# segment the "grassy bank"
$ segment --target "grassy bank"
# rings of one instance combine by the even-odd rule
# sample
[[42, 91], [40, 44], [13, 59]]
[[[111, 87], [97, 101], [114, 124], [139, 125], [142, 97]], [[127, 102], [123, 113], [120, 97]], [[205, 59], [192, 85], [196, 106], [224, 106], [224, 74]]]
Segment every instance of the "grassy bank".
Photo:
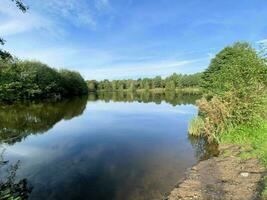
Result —
[[[267, 121], [261, 121], [263, 122], [259, 123], [257, 127], [253, 127], [245, 126], [246, 125], [235, 127], [235, 128], [221, 134], [219, 138], [219, 142], [222, 144], [235, 144], [239, 145], [243, 148], [244, 152], [240, 154], [241, 159], [245, 159], [253, 157], [257, 158], [262, 162], [265, 167], [267, 167]], [[267, 176], [266, 179], [265, 188], [262, 194], [263, 198], [267, 198]]]
[[267, 121], [264, 121], [260, 123], [258, 127], [251, 127], [243, 125], [244, 126], [239, 126], [226, 132], [221, 134], [219, 138], [219, 142], [225, 144], [237, 144], [243, 147], [245, 151], [244, 152], [241, 156], [243, 158], [256, 157], [260, 159], [265, 166], [267, 166]]
[[[246, 125], [241, 125], [224, 132], [219, 135], [219, 143], [224, 144], [235, 144], [241, 146], [244, 150], [242, 154], [240, 154], [241, 159], [245, 159], [254, 157], [259, 159], [266, 168], [267, 168], [267, 97], [265, 97], [262, 106], [262, 110], [259, 122], [252, 126]], [[267, 199], [267, 177], [266, 175], [265, 182], [265, 187], [262, 193], [262, 195], [263, 199]], [[266, 96], [267, 93], [265, 91], [265, 96]]]

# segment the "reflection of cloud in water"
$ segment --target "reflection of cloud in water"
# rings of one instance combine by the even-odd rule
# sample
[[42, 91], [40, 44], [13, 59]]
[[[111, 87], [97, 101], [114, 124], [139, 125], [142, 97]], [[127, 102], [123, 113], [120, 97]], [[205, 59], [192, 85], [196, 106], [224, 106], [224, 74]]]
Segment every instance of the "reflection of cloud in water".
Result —
[[[161, 199], [162, 195], [173, 187], [186, 168], [195, 162], [193, 150], [187, 138], [187, 123], [196, 113], [196, 108], [191, 105], [172, 106], [163, 102], [159, 105], [152, 103], [136, 103], [115, 102], [105, 103], [101, 101], [93, 102], [89, 101], [83, 113], [80, 117], [67, 121], [62, 120], [44, 134], [33, 135], [11, 145], [6, 145], [8, 158], [19, 159], [23, 162], [19, 173], [20, 177], [27, 177], [34, 188], [31, 199], [94, 199], [127, 200]], [[85, 108], [76, 106], [70, 102], [70, 109], [74, 112], [76, 108]]]

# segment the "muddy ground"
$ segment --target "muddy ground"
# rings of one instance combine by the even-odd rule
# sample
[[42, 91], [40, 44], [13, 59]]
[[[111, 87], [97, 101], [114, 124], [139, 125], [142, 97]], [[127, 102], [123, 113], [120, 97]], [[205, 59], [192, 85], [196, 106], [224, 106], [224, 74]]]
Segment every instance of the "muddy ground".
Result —
[[238, 156], [241, 152], [241, 147], [230, 145], [223, 145], [219, 147], [220, 153], [218, 157], [211, 158], [205, 161], [201, 161], [187, 172], [185, 179], [180, 182], [170, 193], [166, 200], [252, 200], [261, 199], [260, 196], [263, 184], [263, 178], [266, 173], [265, 168], [260, 164], [258, 160], [254, 158], [246, 159], [242, 159]]

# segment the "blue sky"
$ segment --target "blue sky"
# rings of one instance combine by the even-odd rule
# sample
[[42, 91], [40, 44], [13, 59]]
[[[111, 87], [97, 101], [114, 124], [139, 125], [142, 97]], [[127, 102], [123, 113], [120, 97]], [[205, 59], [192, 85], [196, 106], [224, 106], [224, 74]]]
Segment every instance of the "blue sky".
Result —
[[202, 71], [207, 67], [211, 58], [223, 47], [237, 41], [248, 41], [254, 45], [260, 41], [267, 42], [267, 0], [63, 0], [23, 0], [31, 9], [25, 14], [20, 13], [10, 0], [0, 0], [0, 36], [4, 37], [7, 41], [5, 48], [20, 58], [39, 60], [56, 68], [65, 68], [78, 71], [87, 79], [116, 79], [146, 77], [152, 77], [158, 75], [166, 76], [174, 73], [192, 73]]

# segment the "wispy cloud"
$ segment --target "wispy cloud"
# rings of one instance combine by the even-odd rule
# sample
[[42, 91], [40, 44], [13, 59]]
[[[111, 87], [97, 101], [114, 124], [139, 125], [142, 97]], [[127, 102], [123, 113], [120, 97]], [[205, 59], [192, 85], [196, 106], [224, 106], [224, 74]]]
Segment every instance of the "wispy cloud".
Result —
[[196, 67], [200, 70], [205, 69], [209, 60], [208, 56], [204, 58], [189, 60], [164, 60], [152, 61], [140, 63], [140, 62], [136, 63], [134, 62], [128, 63], [124, 63], [120, 65], [110, 65], [109, 68], [103, 68], [99, 69], [95, 68], [80, 69], [81, 73], [85, 74], [87, 78], [93, 79], [97, 79], [97, 80], [106, 78], [109, 79], [134, 78], [143, 77], [153, 77], [159, 75], [164, 77], [169, 75], [174, 72], [181, 73], [192, 73], [196, 70], [191, 70]]
[[98, 10], [102, 11], [103, 10], [110, 9], [111, 7], [109, 0], [95, 0], [95, 6]]
[[266, 44], [267, 46], [267, 39], [263, 39], [258, 41], [255, 43], [262, 44]]
[[68, 22], [70, 22], [75, 25], [78, 26], [85, 25], [94, 30], [97, 24], [95, 19], [94, 18], [92, 9], [89, 4], [85, 1], [83, 0], [79, 1], [75, 0], [66, 0], [62, 1], [56, 0], [43, 1], [37, 0], [40, 5], [41, 3], [46, 10], [46, 11], [52, 15], [57, 18], [62, 18]]
[[[53, 67], [61, 68], [62, 67], [81, 72], [86, 79], [94, 79], [101, 80], [106, 78], [111, 79], [133, 78], [144, 77], [152, 77], [157, 75], [168, 76], [174, 72], [181, 73], [192, 73], [196, 71], [200, 71], [206, 68], [209, 62], [211, 55], [203, 54], [203, 57], [194, 59], [181, 59], [173, 57], [166, 57], [158, 58], [153, 56], [144, 57], [132, 56], [123, 54], [123, 55], [108, 50], [89, 48], [82, 48], [66, 46], [65, 47], [60, 46], [56, 47], [50, 47], [42, 49], [20, 49], [15, 51], [9, 50], [14, 54], [23, 59], [37, 59]], [[74, 56], [76, 59], [72, 60]]]
[[58, 31], [52, 31], [56, 27], [54, 27], [52, 22], [51, 21], [32, 11], [28, 11], [28, 12], [24, 14], [18, 10], [16, 6], [11, 2], [7, 0], [2, 0], [2, 2], [0, 8], [0, 15], [3, 15], [4, 17], [0, 19], [0, 32], [2, 36], [7, 36], [16, 34], [28, 31], [37, 30], [45, 30], [50, 32], [54, 34], [54, 33]]
[[[107, 64], [113, 61], [114, 57], [111, 52], [106, 51], [97, 49], [87, 48], [81, 48], [66, 46], [61, 46], [57, 47], [51, 47], [40, 49], [36, 48], [32, 48], [26, 49], [28, 48], [14, 50], [8, 49], [10, 52], [22, 59], [27, 59], [32, 60], [37, 59], [51, 66], [51, 67], [62, 68], [62, 67], [71, 69], [76, 70], [83, 68], [92, 67], [96, 67]], [[77, 59], [73, 60], [73, 58], [74, 57]]]

